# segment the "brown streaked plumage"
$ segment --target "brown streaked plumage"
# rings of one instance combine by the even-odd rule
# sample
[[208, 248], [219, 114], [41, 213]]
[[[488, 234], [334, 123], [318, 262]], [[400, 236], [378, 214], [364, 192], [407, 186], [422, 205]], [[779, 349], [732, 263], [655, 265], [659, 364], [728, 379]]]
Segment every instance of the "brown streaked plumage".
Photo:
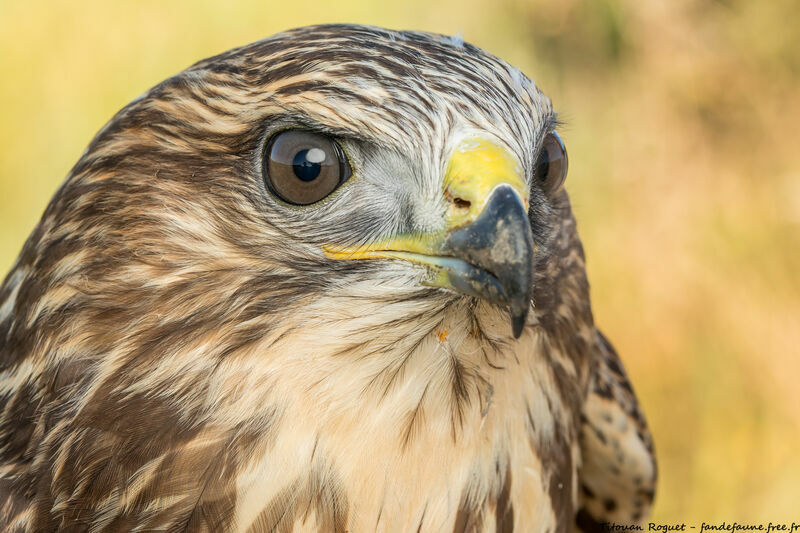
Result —
[[[618, 356], [593, 323], [581, 244], [565, 191], [537, 179], [544, 143], [557, 124], [549, 100], [518, 69], [456, 38], [336, 24], [297, 29], [206, 59], [158, 85], [120, 111], [97, 135], [54, 197], [0, 289], [0, 524], [8, 531], [544, 531], [595, 530], [601, 522], [633, 523], [644, 519], [653, 500], [656, 472], [650, 436]], [[279, 131], [314, 131], [339, 143], [353, 176], [319, 202], [297, 207], [277, 197], [263, 174], [265, 146]], [[485, 173], [468, 179], [449, 166], [459, 153], [490, 157]], [[499, 180], [485, 195], [468, 197], [491, 179]], [[481, 276], [470, 285], [458, 284], [472, 274]], [[525, 232], [516, 229], [522, 212]]]

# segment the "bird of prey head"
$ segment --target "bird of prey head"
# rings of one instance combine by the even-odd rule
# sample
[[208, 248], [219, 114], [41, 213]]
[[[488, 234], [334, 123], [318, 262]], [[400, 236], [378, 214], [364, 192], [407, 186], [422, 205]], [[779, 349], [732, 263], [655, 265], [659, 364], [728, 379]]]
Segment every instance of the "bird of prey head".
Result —
[[292, 531], [568, 531], [578, 522], [587, 531], [602, 521], [641, 521], [652, 499], [655, 474], [649, 435], [616, 353], [593, 325], [581, 246], [563, 186], [568, 162], [550, 101], [520, 70], [457, 38], [346, 25], [300, 28], [206, 59], [158, 85], [125, 107], [98, 133], [54, 197], [0, 290], [0, 523], [15, 531], [95, 530]]

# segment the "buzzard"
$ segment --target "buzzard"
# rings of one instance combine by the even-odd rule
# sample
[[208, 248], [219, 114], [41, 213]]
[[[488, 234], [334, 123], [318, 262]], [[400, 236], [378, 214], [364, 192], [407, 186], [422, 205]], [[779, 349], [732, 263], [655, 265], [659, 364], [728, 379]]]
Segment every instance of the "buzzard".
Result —
[[199, 62], [128, 104], [99, 132], [58, 190], [0, 289], [0, 523], [6, 531], [559, 532], [643, 521], [652, 502], [656, 473], [650, 435], [618, 356], [593, 323], [583, 253], [563, 183], [568, 163], [551, 103], [521, 71], [456, 37], [351, 25], [327, 25], [292, 30]]

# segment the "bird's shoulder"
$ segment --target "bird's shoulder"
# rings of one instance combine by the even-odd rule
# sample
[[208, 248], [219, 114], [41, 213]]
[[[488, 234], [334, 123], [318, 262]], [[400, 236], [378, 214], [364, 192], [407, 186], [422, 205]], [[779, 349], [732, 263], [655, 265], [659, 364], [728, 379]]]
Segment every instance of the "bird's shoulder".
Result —
[[656, 462], [651, 435], [635, 394], [618, 354], [604, 335], [598, 329], [595, 333], [594, 356], [589, 390], [581, 415], [580, 439], [582, 462], [580, 473], [580, 507], [577, 524], [585, 531], [600, 531], [602, 523], [632, 524], [641, 522], [648, 514], [653, 500], [657, 474]]

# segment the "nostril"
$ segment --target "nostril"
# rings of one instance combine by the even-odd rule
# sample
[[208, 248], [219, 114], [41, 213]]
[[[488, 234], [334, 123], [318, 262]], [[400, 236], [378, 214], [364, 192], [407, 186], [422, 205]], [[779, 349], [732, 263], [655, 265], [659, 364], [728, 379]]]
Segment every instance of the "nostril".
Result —
[[471, 206], [471, 202], [468, 201], [457, 197], [456, 197], [452, 199], [452, 200], [456, 207], [460, 209], [469, 209]]
[[453, 194], [453, 191], [447, 189], [444, 193], [446, 200], [454, 206], [458, 210], [469, 210], [471, 206], [471, 202]]

